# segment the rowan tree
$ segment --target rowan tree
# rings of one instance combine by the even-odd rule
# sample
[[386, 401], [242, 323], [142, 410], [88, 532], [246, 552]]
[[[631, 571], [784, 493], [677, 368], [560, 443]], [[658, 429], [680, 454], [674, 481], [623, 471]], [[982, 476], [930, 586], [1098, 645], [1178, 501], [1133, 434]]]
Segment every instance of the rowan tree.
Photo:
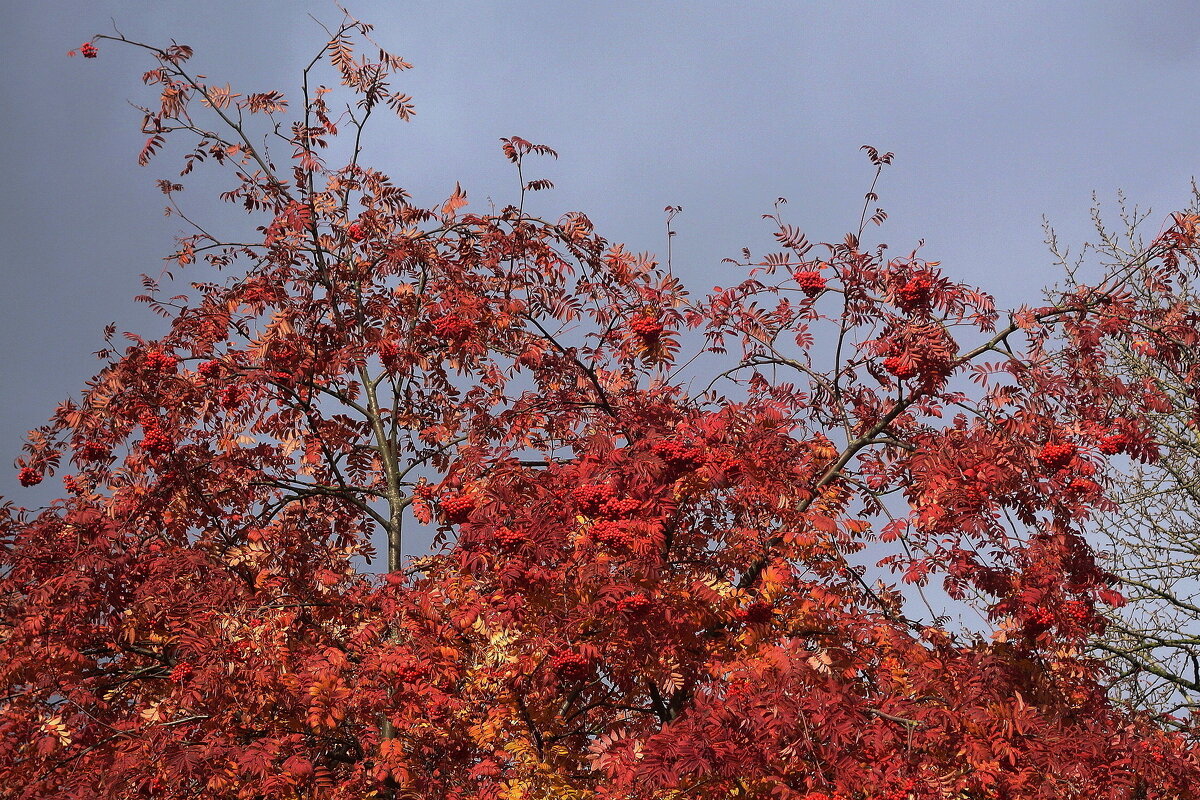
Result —
[[[26, 485], [60, 475], [66, 493], [45, 509], [6, 508], [3, 530], [0, 785], [10, 797], [465, 798], [1194, 798], [1200, 775], [1188, 719], [1169, 729], [1108, 699], [1099, 663], [1083, 654], [1117, 595], [1083, 535], [1090, 516], [1107, 505], [1099, 480], [1114, 425], [1128, 431], [1122, 452], [1152, 458], [1149, 433], [1127, 420], [1163, 401], [1152, 387], [1116, 393], [1090, 357], [1099, 343], [1149, 340], [1164, 365], [1183, 356], [1168, 344], [1196, 330], [1194, 309], [1154, 303], [1132, 288], [1189, 272], [1198, 218], [1179, 214], [1137, 268], [1114, 271], [1044, 303], [1000, 314], [986, 293], [956, 282], [917, 252], [897, 257], [865, 243], [870, 223], [883, 221], [872, 189], [854, 233], [817, 247], [775, 209], [775, 252], [733, 260], [747, 273], [737, 284], [692, 296], [666, 266], [603, 239], [580, 212], [543, 220], [524, 211], [523, 195], [550, 187], [525, 173], [550, 148], [511, 136], [501, 142], [520, 179], [519, 199], [495, 212], [471, 212], [462, 188], [430, 210], [361, 159], [363, 126], [381, 110], [411, 116], [411, 100], [391, 84], [408, 63], [375, 47], [359, 55], [370, 28], [347, 16], [305, 72], [299, 93], [236, 94], [189, 71], [190, 50], [98, 35], [82, 55], [118, 44], [142, 48], [156, 64], [143, 77], [161, 96], [146, 112], [144, 163], [171, 137], [189, 142], [182, 173], [206, 164], [232, 176], [223, 200], [243, 205], [251, 220], [241, 241], [223, 241], [199, 226], [172, 257], [180, 269], [204, 261], [221, 275], [170, 298], [149, 278], [144, 300], [170, 321], [165, 336], [110, 344], [102, 372], [31, 436], [17, 467]], [[405, 562], [401, 529], [414, 523], [437, 527], [435, 551]], [[948, 623], [932, 590], [982, 614], [976, 628]], [[326, 61], [350, 100], [315, 82]], [[159, 184], [175, 214], [182, 184], [165, 179]], [[383, 540], [384, 573], [360, 566]], [[892, 155], [865, 147], [878, 175]]]

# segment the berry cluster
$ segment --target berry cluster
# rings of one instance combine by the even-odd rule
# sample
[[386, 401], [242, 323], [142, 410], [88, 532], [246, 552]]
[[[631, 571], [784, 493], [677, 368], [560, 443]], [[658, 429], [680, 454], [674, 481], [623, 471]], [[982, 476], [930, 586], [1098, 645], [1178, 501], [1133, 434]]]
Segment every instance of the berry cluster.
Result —
[[891, 325], [875, 343], [874, 350], [883, 359], [880, 365], [883, 369], [901, 380], [914, 378], [927, 386], [935, 385], [949, 375], [955, 365], [957, 345], [949, 336], [945, 328], [933, 321], [912, 321]]
[[21, 485], [26, 487], [35, 485], [41, 482], [43, 478], [42, 472], [32, 467], [24, 467], [19, 471], [18, 478]]
[[239, 386], [226, 386], [222, 391], [218, 401], [221, 407], [227, 410], [234, 410], [243, 402], [243, 393]]
[[699, 448], [674, 439], [660, 439], [652, 444], [652, 450], [667, 466], [676, 471], [688, 471], [699, 468], [704, 462], [703, 451]]
[[446, 522], [455, 523], [465, 522], [476, 507], [475, 499], [465, 494], [453, 494], [442, 497], [439, 501], [439, 508]]
[[145, 364], [150, 370], [166, 374], [175, 372], [179, 360], [171, 354], [156, 350], [147, 353], [144, 358]]
[[1119, 431], [1118, 432], [1102, 437], [1098, 440], [1098, 448], [1100, 452], [1106, 455], [1113, 455], [1119, 453], [1124, 452], [1130, 443], [1130, 437], [1125, 431]]
[[448, 339], [460, 339], [470, 332], [475, 326], [470, 320], [453, 314], [446, 314], [432, 321], [433, 329], [441, 336]]
[[360, 241], [366, 238], [367, 233], [364, 225], [360, 222], [355, 222], [346, 227], [346, 234], [352, 241]]
[[634, 516], [641, 507], [641, 502], [632, 498], [626, 498], [620, 499], [614, 498], [605, 502], [598, 510], [598, 515], [604, 518], [613, 520], [628, 519]]
[[607, 520], [630, 519], [641, 507], [641, 502], [632, 498], [619, 498], [615, 488], [607, 484], [585, 484], [576, 487], [572, 492], [572, 496], [582, 513]]
[[507, 526], [501, 526], [495, 530], [494, 535], [496, 542], [503, 547], [513, 547], [522, 544], [526, 538], [523, 531], [513, 529]]
[[1048, 471], [1057, 471], [1069, 465], [1077, 453], [1075, 446], [1069, 443], [1049, 442], [1042, 447], [1037, 457], [1038, 462]]
[[79, 51], [84, 57], [89, 59], [96, 58], [98, 54], [98, 49], [90, 42], [86, 42], [79, 47]]
[[172, 683], [178, 684], [182, 684], [193, 674], [194, 670], [193, 666], [187, 662], [179, 662], [173, 666], [170, 672], [169, 679]]
[[143, 435], [141, 446], [148, 454], [161, 456], [168, 453], [174, 448], [174, 444], [170, 436], [161, 426], [157, 418], [148, 414], [143, 414], [140, 420], [143, 430]]
[[885, 794], [880, 795], [881, 800], [910, 800], [914, 797], [917, 786], [916, 780], [912, 778], [906, 778], [900, 784], [891, 789]]
[[221, 366], [220, 362], [216, 360], [209, 360], [199, 364], [196, 369], [197, 373], [206, 379], [210, 380], [215, 378], [220, 374]]
[[634, 541], [636, 537], [623, 522], [606, 520], [595, 523], [591, 529], [591, 536], [596, 542], [610, 547], [619, 548], [629, 547]]
[[774, 613], [774, 609], [772, 605], [764, 601], [755, 601], [746, 607], [739, 610], [738, 618], [747, 624], [761, 624], [769, 622], [773, 617]]
[[395, 341], [389, 340], [381, 340], [377, 345], [377, 350], [382, 361], [387, 365], [395, 361], [400, 351], [400, 347]]
[[101, 442], [90, 440], [83, 443], [78, 450], [78, 455], [81, 460], [88, 461], [95, 461], [107, 457], [110, 452], [109, 448]]
[[909, 312], [929, 310], [933, 280], [931, 274], [922, 272], [912, 277], [896, 292], [895, 297], [896, 304], [902, 309]]
[[623, 598], [617, 603], [616, 608], [618, 612], [635, 618], [643, 615], [652, 606], [652, 600], [644, 594], [634, 594]]
[[392, 672], [401, 683], [416, 683], [421, 681], [427, 676], [427, 670], [420, 665], [411, 661], [393, 667]]
[[583, 680], [589, 676], [593, 669], [592, 661], [582, 654], [572, 651], [564, 651], [555, 655], [551, 660], [551, 667], [556, 676], [564, 682], [571, 682]]
[[827, 280], [818, 271], [810, 270], [796, 273], [794, 277], [803, 293], [810, 298], [814, 298], [826, 289]]
[[643, 340], [650, 341], [656, 340], [662, 333], [665, 327], [661, 319], [655, 314], [648, 312], [643, 312], [630, 319], [628, 325], [631, 331]]
[[1048, 607], [1042, 607], [1032, 611], [1029, 618], [1031, 623], [1040, 626], [1049, 626], [1053, 624], [1054, 620], [1053, 612]]
[[913, 359], [895, 355], [887, 357], [883, 360], [882, 365], [886, 371], [900, 379], [905, 380], [916, 376], [919, 370], [916, 363]]
[[615, 498], [616, 489], [608, 484], [582, 484], [572, 489], [572, 497], [582, 512], [589, 515], [593, 515], [606, 503]]
[[1093, 614], [1086, 604], [1077, 600], [1073, 600], [1065, 603], [1062, 608], [1062, 614], [1068, 619], [1078, 626], [1088, 628], [1093, 622]]

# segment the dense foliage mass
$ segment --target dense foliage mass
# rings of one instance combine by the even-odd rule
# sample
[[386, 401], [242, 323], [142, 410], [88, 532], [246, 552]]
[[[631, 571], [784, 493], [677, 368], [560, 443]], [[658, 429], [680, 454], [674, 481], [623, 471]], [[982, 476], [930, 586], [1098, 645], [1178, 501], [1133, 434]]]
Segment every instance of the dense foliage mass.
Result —
[[[352, 48], [368, 28], [348, 18], [322, 51], [355, 102], [339, 112], [309, 66], [298, 103], [278, 92], [238, 95], [188, 72], [189, 49], [143, 47], [157, 62], [144, 78], [162, 97], [146, 114], [145, 162], [174, 134], [195, 137], [182, 171], [213, 161], [236, 177], [225, 197], [263, 222], [244, 242], [219, 241], [202, 228], [180, 242], [178, 265], [204, 260], [225, 275], [168, 300], [150, 283], [146, 299], [171, 322], [164, 337], [110, 346], [103, 371], [32, 436], [18, 467], [26, 485], [60, 474], [66, 494], [39, 512], [7, 507], [0, 525], [0, 794], [25, 798], [792, 798], [797, 799], [1194, 798], [1200, 775], [1187, 719], [1165, 727], [1108, 699], [1099, 664], [1083, 654], [1119, 595], [1083, 537], [1088, 519], [1107, 508], [1103, 483], [1109, 458], [1155, 459], [1155, 439], [1143, 421], [1167, 402], [1158, 386], [1105, 370], [1104, 345], [1135, 342], [1145, 356], [1170, 369], [1198, 343], [1195, 307], [1157, 299], [1193, 275], [1198, 217], [1180, 213], [1136, 262], [1008, 315], [916, 253], [896, 258], [863, 243], [874, 193], [855, 234], [817, 248], [776, 213], [778, 252], [737, 261], [748, 273], [738, 284], [691, 296], [666, 267], [602, 239], [582, 213], [544, 221], [517, 205], [471, 214], [463, 190], [429, 210], [360, 159], [362, 126], [380, 108], [410, 116], [410, 99], [387, 84], [407, 63], [386, 53], [364, 58]], [[548, 148], [512, 136], [502, 143], [527, 193], [549, 187], [523, 174]], [[403, 561], [402, 526], [416, 522], [438, 529], [434, 553]], [[384, 575], [362, 568], [377, 533], [387, 558]], [[978, 610], [978, 625], [950, 623], [946, 609]], [[182, 186], [160, 182], [173, 210]], [[892, 157], [866, 148], [877, 170]]]

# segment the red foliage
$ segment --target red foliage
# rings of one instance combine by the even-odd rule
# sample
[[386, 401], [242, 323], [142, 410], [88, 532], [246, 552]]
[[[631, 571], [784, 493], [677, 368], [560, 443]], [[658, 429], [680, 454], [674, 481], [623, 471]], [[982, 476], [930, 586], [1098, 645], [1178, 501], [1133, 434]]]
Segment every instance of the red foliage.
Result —
[[[667, 270], [598, 236], [582, 213], [544, 222], [516, 206], [472, 214], [461, 186], [433, 209], [419, 208], [384, 175], [359, 163], [327, 166], [340, 126], [356, 138], [365, 115], [334, 114], [324, 88], [301, 96], [296, 124], [280, 128], [274, 117], [290, 107], [281, 92], [238, 96], [187, 71], [188, 47], [158, 48], [146, 82], [162, 91], [146, 127], [169, 134], [200, 130], [198, 116], [236, 106], [245, 118], [220, 144], [206, 134], [184, 160], [228, 169], [235, 183], [225, 195], [260, 220], [261, 241], [181, 240], [176, 261], [207, 260], [229, 279], [197, 285], [189, 302], [163, 301], [149, 278], [145, 299], [172, 323], [158, 342], [132, 337], [85, 390], [30, 436], [19, 474], [30, 485], [73, 455], [68, 496], [34, 512], [6, 505], [0, 520], [0, 787], [10, 797], [159, 798], [726, 798], [943, 800], [947, 798], [1193, 798], [1200, 778], [1191, 719], [1160, 726], [1107, 699], [1099, 666], [1079, 653], [1103, 622], [1096, 605], [1121, 603], [1083, 538], [1087, 516], [1105, 508], [1102, 455], [1156, 456], [1151, 436], [1133, 423], [1164, 403], [1149, 383], [1124, 384], [1098, 373], [1093, 348], [1107, 336], [1177, 366], [1200, 324], [1194, 309], [1133, 302], [1121, 282], [1167, 279], [1193, 269], [1198, 220], [1179, 214], [1144, 265], [1001, 320], [988, 297], [914, 256], [888, 259], [847, 235], [815, 268], [806, 237], [774, 215], [781, 251], [746, 263], [742, 282], [693, 298]], [[355, 54], [363, 24], [347, 20], [324, 49], [330, 66], [364, 110], [386, 105], [406, 120], [412, 100], [388, 84], [407, 64], [391, 54]], [[258, 115], [291, 140], [291, 171], [276, 171], [249, 132]], [[436, 552], [404, 562], [403, 526], [410, 516], [439, 529]], [[987, 621], [969, 629], [922, 605], [931, 584]], [[522, 171], [551, 149], [511, 136], [502, 151]], [[386, 551], [385, 576], [362, 569], [378, 533]], [[718, 364], [712, 373], [692, 374], [685, 347]], [[519, 192], [546, 187], [521, 175]], [[877, 169], [892, 157], [866, 148]]]

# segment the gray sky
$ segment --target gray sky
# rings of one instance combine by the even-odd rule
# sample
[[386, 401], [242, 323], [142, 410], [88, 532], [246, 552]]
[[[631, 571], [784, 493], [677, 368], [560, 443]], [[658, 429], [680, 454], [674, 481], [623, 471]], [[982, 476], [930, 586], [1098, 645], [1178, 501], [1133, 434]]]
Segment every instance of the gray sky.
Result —
[[[698, 292], [731, 279], [721, 258], [770, 246], [770, 230], [760, 218], [778, 195], [788, 197], [787, 215], [816, 241], [837, 240], [855, 225], [872, 170], [857, 147], [865, 142], [897, 153], [878, 190], [891, 218], [879, 234], [899, 254], [925, 238], [924, 256], [996, 294], [1002, 306], [1020, 304], [1057, 277], [1042, 242], [1041, 217], [1047, 215], [1069, 243], [1086, 239], [1092, 190], [1110, 209], [1117, 189], [1155, 211], [1154, 226], [1189, 197], [1189, 181], [1200, 165], [1200, 118], [1195, 89], [1200, 70], [1200, 1], [1160, 2], [590, 2], [461, 3], [348, 0], [352, 11], [376, 25], [379, 42], [416, 65], [401, 85], [418, 103], [414, 122], [376, 127], [367, 158], [428, 206], [446, 197], [458, 180], [475, 202], [511, 199], [515, 180], [496, 139], [513, 134], [557, 148], [562, 158], [534, 174], [553, 179], [559, 188], [538, 200], [545, 213], [585, 210], [604, 236], [638, 251], [664, 251], [663, 206], [680, 204], [674, 266]], [[99, 60], [67, 59], [65, 52], [115, 22], [130, 37], [163, 44], [171, 37], [196, 47], [195, 69], [240, 91], [293, 90], [300, 65], [321, 45], [322, 33], [306, 13], [334, 22], [338, 13], [326, 0], [48, 0], [6, 4], [0, 36], [0, 102], [5, 114], [0, 169], [5, 184], [0, 261], [5, 290], [0, 298], [0, 465], [17, 455], [21, 437], [95, 372], [103, 325], [153, 334], [162, 324], [133, 301], [141, 273], [158, 274], [179, 226], [163, 216], [153, 180], [175, 174], [169, 157], [137, 168], [139, 114], [126, 103], [149, 98], [138, 77], [150, 64], [142, 55], [102, 42]], [[13, 469], [0, 468], [0, 494], [32, 506], [60, 492], [57, 479], [33, 490], [18, 487]], [[214, 209], [216, 184], [196, 183], [192, 209]], [[221, 213], [229, 234], [240, 218]]]

